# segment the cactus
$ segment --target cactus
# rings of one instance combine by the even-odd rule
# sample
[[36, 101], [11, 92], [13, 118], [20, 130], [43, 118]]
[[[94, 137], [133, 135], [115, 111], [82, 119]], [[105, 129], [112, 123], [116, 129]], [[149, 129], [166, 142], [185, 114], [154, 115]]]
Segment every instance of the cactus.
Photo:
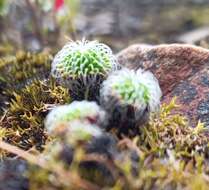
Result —
[[112, 128], [115, 124], [122, 131], [128, 134], [129, 128], [136, 128], [140, 125], [144, 124], [147, 120], [150, 112], [155, 112], [159, 108], [161, 95], [161, 91], [157, 80], [152, 73], [140, 69], [136, 71], [124, 68], [124, 69], [115, 72], [107, 78], [107, 80], [103, 82], [102, 87], [100, 93], [100, 102], [109, 115], [109, 127]]
[[60, 126], [60, 125], [64, 125], [70, 122], [77, 120], [83, 121], [87, 121], [93, 124], [99, 124], [103, 121], [104, 121], [105, 116], [105, 112], [94, 102], [83, 101], [79, 102], [80, 101], [75, 101], [71, 103], [72, 104], [59, 106], [53, 109], [48, 115], [45, 122], [45, 126], [48, 132], [51, 133], [56, 130], [56, 128]]
[[62, 49], [55, 57], [52, 63], [52, 69], [51, 73], [53, 77], [57, 79], [60, 83], [69, 88], [72, 97], [76, 100], [80, 100], [84, 99], [93, 100], [98, 96], [99, 90], [100, 85], [103, 80], [106, 79], [109, 73], [117, 69], [116, 59], [112, 53], [111, 49], [107, 45], [93, 41], [91, 42], [83, 40], [81, 41], [71, 42], [65, 45]]

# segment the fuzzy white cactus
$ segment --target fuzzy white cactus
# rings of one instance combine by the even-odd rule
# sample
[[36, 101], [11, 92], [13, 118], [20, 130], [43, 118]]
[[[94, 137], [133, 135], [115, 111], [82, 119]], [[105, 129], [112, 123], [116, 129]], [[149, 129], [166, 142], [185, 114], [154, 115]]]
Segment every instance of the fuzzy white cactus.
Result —
[[98, 137], [102, 135], [102, 131], [97, 125], [93, 124], [90, 123], [86, 121], [82, 122], [78, 121], [80, 120], [76, 120], [70, 123], [69, 124], [69, 128], [68, 133], [69, 131], [68, 140], [72, 142], [71, 143], [75, 142], [79, 140], [83, 140], [84, 141], [88, 140], [93, 137]]
[[[118, 111], [123, 112], [122, 108], [130, 107], [131, 106], [134, 110], [134, 119], [139, 122], [146, 110], [149, 112], [154, 112], [159, 108], [160, 104], [160, 99], [162, 94], [157, 80], [151, 72], [138, 69], [137, 71], [131, 70], [124, 68], [124, 69], [114, 72], [103, 82], [102, 87], [100, 91], [100, 103], [108, 113], [112, 114], [116, 108], [120, 107]], [[130, 111], [126, 110], [126, 115], [128, 111]]]
[[123, 69], [115, 72], [110, 75], [107, 80], [103, 82], [101, 90], [101, 99], [106, 103], [102, 103], [105, 104], [109, 102], [110, 102], [111, 97], [118, 100], [121, 104], [130, 104], [137, 108], [143, 109], [148, 105], [151, 111], [154, 111], [159, 107], [160, 103], [160, 99], [162, 94], [157, 80], [151, 72], [138, 69], [137, 71], [131, 70], [125, 68]]
[[45, 122], [45, 126], [48, 132], [51, 133], [60, 125], [64, 124], [69, 123], [76, 120], [83, 121], [87, 121], [94, 124], [98, 124], [102, 123], [105, 119], [105, 112], [94, 102], [83, 101], [79, 102], [80, 101], [75, 101], [68, 105], [62, 105], [55, 108], [47, 115]]

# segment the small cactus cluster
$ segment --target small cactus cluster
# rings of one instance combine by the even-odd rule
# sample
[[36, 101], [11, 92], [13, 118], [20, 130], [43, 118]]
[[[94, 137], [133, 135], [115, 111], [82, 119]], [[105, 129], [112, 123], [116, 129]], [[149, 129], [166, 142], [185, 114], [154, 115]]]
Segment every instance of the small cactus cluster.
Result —
[[[78, 56], [70, 60], [68, 69], [64, 68], [65, 64], [61, 65], [62, 71], [52, 72], [53, 77], [48, 79], [50, 56], [37, 56], [29, 54], [18, 54], [17, 58], [6, 61], [0, 59], [0, 100], [0, 108], [3, 104], [2, 115], [0, 119], [0, 139], [9, 143], [2, 142], [0, 154], [4, 159], [9, 153], [17, 154], [18, 160], [14, 158], [8, 162], [1, 161], [0, 175], [2, 174], [0, 189], [17, 188], [44, 189], [145, 189], [177, 189], [208, 189], [209, 182], [206, 175], [209, 170], [208, 162], [209, 156], [208, 131], [201, 122], [193, 129], [186, 118], [178, 114], [172, 114], [179, 111], [173, 109], [177, 107], [174, 100], [168, 105], [162, 105], [158, 113], [149, 117], [151, 112], [157, 113], [160, 104], [161, 90], [155, 77], [148, 71], [140, 70], [132, 70], [124, 68], [103, 66], [111, 60], [99, 52], [94, 61], [89, 54], [85, 56], [86, 61]], [[80, 101], [76, 101], [70, 97], [74, 91], [78, 94]], [[18, 158], [23, 158], [36, 165], [30, 167]], [[76, 64], [85, 66], [78, 67], [74, 73], [71, 63]], [[26, 151], [34, 147], [42, 152], [39, 154], [35, 151]], [[104, 71], [96, 73], [100, 67], [110, 68]], [[90, 102], [89, 95], [97, 94], [98, 99], [94, 97]], [[84, 42], [89, 45], [95, 48], [97, 43]], [[83, 42], [71, 42], [76, 46], [83, 43]], [[102, 62], [96, 59], [102, 56]], [[62, 75], [65, 71], [70, 73]], [[71, 86], [65, 84], [76, 84]], [[24, 171], [22, 176], [21, 171]]]
[[[91, 42], [83, 40], [81, 41], [71, 42], [64, 46], [60, 52], [55, 57], [52, 63], [51, 75], [60, 83], [68, 87], [73, 100], [88, 100], [97, 101], [102, 108], [101, 110], [98, 105], [86, 101], [74, 102], [70, 105], [59, 107], [52, 111], [47, 118], [46, 127], [49, 131], [56, 126], [63, 121], [68, 122], [75, 118], [80, 120], [87, 117], [92, 119], [92, 115], [98, 120], [100, 117], [100, 123], [95, 123], [100, 126], [105, 127], [107, 129], [118, 128], [120, 133], [129, 133], [129, 129], [134, 129], [143, 124], [148, 120], [150, 112], [154, 112], [159, 108], [161, 95], [161, 91], [157, 80], [151, 72], [139, 69], [136, 71], [125, 68], [120, 68], [111, 50], [107, 45], [93, 41]], [[103, 113], [102, 109], [106, 111], [106, 117], [102, 117]], [[126, 128], [128, 130], [122, 130]]]

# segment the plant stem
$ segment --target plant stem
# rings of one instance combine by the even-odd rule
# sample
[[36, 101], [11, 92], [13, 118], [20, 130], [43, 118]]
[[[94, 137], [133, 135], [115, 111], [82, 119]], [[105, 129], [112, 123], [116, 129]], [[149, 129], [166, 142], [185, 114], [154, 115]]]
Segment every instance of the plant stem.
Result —
[[42, 35], [41, 28], [39, 23], [39, 19], [36, 13], [37, 11], [34, 6], [31, 2], [30, 0], [25, 0], [28, 7], [31, 12], [34, 25], [36, 36], [37, 34], [37, 38], [38, 38], [40, 43], [43, 44], [43, 41], [44, 39]]
[[89, 85], [88, 85], [85, 91], [85, 95], [84, 96], [85, 100], [88, 100], [89, 96], [89, 93], [90, 89]]

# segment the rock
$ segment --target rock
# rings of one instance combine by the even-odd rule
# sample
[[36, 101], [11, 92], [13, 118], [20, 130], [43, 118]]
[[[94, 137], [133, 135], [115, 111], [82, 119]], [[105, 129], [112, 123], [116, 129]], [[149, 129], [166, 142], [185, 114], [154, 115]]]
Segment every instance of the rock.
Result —
[[177, 38], [177, 41], [189, 44], [195, 44], [202, 40], [207, 39], [205, 38], [209, 37], [209, 27], [202, 27], [197, 29], [196, 29], [185, 33], [181, 35]]
[[163, 93], [163, 102], [168, 102], [172, 97], [177, 96], [177, 103], [181, 104], [180, 112], [186, 114], [189, 118], [192, 125], [196, 125], [197, 121], [200, 120], [209, 126], [209, 57], [209, 50], [202, 48], [196, 46], [179, 44], [163, 45], [154, 46], [144, 45], [133, 45], [124, 50], [121, 51], [117, 56], [119, 63], [122, 65], [132, 69], [144, 68], [146, 70], [151, 70], [159, 80]]
[[180, 104], [179, 111], [186, 114], [190, 119], [191, 124], [194, 126], [196, 125], [198, 120], [205, 123], [206, 126], [209, 126], [209, 65], [204, 68], [192, 76], [185, 80], [180, 82], [173, 90], [164, 97], [164, 102], [168, 102], [170, 101], [172, 97], [177, 96], [177, 104]]
[[6, 159], [8, 160], [1, 161], [0, 164], [0, 189], [3, 190], [28, 190], [29, 188], [29, 182], [26, 176], [26, 172], [28, 167], [26, 162], [22, 160], [18, 159]]

